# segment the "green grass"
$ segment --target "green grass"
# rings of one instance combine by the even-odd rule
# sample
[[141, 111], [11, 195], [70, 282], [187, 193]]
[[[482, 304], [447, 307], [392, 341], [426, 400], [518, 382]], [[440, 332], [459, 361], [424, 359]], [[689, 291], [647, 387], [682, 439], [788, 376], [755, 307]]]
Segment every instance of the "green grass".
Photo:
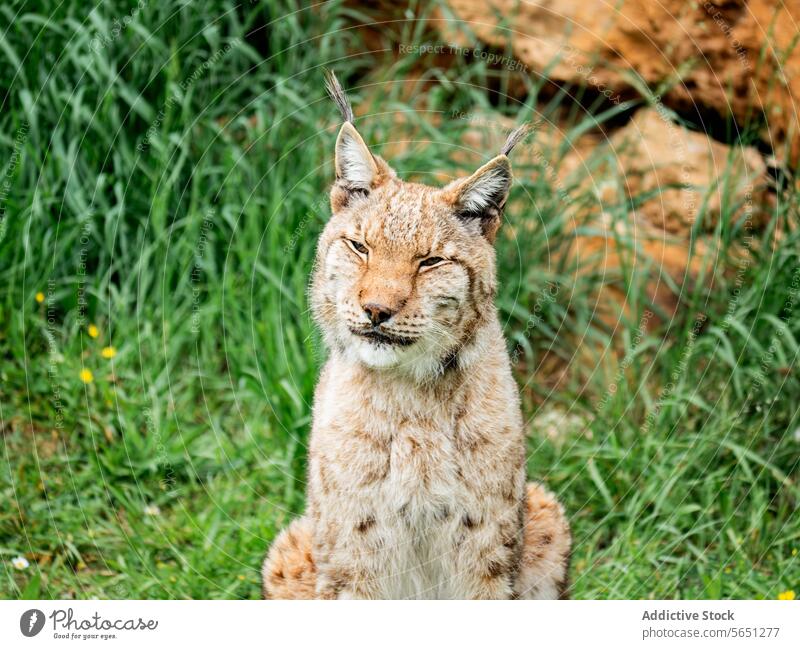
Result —
[[[417, 141], [391, 161], [404, 177], [424, 180], [433, 173], [465, 174], [490, 151], [458, 155], [467, 121], [447, 118], [455, 110], [530, 117], [540, 96], [547, 116], [564, 115], [575, 134], [613, 116], [598, 105], [584, 111], [566, 90], [546, 97], [543, 82], [530, 80], [525, 104], [504, 97], [494, 106], [483, 87], [506, 87], [509, 74], [462, 60], [445, 70], [427, 67], [409, 104], [399, 81], [410, 77], [417, 58], [368, 54], [350, 24], [360, 16], [335, 4], [290, 15], [277, 3], [148, 3], [137, 13], [134, 4], [109, 1], [87, 15], [81, 3], [18, 3], [0, 8], [0, 165], [9, 185], [0, 237], [0, 499], [0, 597], [256, 598], [260, 560], [275, 532], [303, 510], [305, 458], [314, 383], [325, 356], [307, 310], [306, 288], [317, 236], [328, 214], [326, 199], [337, 116], [322, 91], [322, 65], [334, 67], [368, 113], [358, 124], [379, 154], [388, 141]], [[796, 371], [800, 323], [800, 236], [789, 230], [773, 246], [772, 231], [797, 220], [798, 195], [782, 195], [737, 288], [727, 245], [739, 237], [729, 204], [718, 225], [723, 245], [713, 283], [683, 288], [679, 313], [633, 345], [644, 300], [642, 267], [617, 279], [634, 309], [613, 334], [595, 318], [594, 277], [553, 261], [571, 242], [562, 192], [547, 179], [564, 153], [553, 149], [546, 159], [520, 168], [499, 250], [502, 310], [510, 347], [524, 350], [517, 368], [529, 418], [555, 405], [587, 422], [561, 440], [550, 440], [530, 423], [530, 476], [544, 480], [564, 501], [574, 529], [573, 595], [578, 598], [766, 597], [800, 586], [800, 519], [797, 515], [800, 382]], [[570, 376], [587, 378], [554, 394], [530, 375], [547, 350], [571, 362]], [[386, 25], [384, 42], [424, 42], [429, 36], [418, 21]], [[616, 373], [599, 354], [613, 340], [622, 345], [627, 365], [611, 398], [604, 398]], [[597, 202], [576, 177], [565, 189], [576, 205]], [[628, 219], [629, 204], [604, 205], [614, 219]], [[575, 354], [578, 343], [599, 357], [595, 365]], [[538, 300], [550, 281], [560, 286], [554, 300]], [[698, 312], [709, 316], [696, 338], [691, 330]], [[18, 554], [32, 562], [26, 571], [11, 567]], [[598, 166], [611, 154], [601, 147], [593, 158]], [[100, 356], [107, 344], [118, 350], [113, 360]], [[113, 20], [133, 19], [117, 35]], [[83, 367], [94, 374], [90, 384], [80, 382]]]

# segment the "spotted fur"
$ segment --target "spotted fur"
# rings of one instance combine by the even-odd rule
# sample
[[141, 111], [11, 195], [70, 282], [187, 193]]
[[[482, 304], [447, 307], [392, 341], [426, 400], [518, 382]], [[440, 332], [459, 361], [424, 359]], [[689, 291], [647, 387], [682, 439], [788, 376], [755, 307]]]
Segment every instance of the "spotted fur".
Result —
[[[315, 393], [309, 461], [307, 512], [276, 539], [264, 563], [264, 595], [273, 598], [477, 598], [558, 597], [565, 593], [571, 534], [562, 509], [553, 496], [537, 485], [526, 485], [524, 435], [518, 394], [493, 299], [496, 291], [494, 242], [511, 180], [510, 160], [502, 152], [469, 177], [439, 188], [401, 181], [387, 163], [371, 153], [344, 109], [345, 121], [336, 142], [336, 179], [331, 192], [332, 217], [320, 237], [311, 289], [311, 307], [331, 353]], [[340, 107], [350, 107], [338, 83], [329, 79], [329, 86]], [[509, 150], [523, 134], [510, 138]]]

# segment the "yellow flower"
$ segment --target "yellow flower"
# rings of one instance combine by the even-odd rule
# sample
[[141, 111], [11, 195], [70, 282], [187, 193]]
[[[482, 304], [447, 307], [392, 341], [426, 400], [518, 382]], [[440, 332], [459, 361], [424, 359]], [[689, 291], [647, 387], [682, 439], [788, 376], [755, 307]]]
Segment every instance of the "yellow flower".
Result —
[[798, 552], [797, 548], [794, 548], [791, 553], [793, 557], [796, 556], [797, 556]]
[[92, 324], [91, 323], [88, 327], [87, 332], [88, 330], [88, 335], [92, 338], [97, 338], [99, 334], [99, 331], [96, 325]]
[[111, 346], [107, 346], [102, 349], [101, 354], [103, 358], [110, 359], [114, 357], [117, 353], [115, 347]]
[[80, 373], [80, 378], [83, 383], [88, 384], [93, 381], [93, 373], [89, 369], [83, 368]]
[[36, 293], [35, 298], [36, 302], [41, 304], [42, 303], [43, 303], [45, 299], [45, 296], [41, 291]]
[[780, 600], [794, 600], [795, 598], [795, 592], [792, 590], [788, 590], [786, 591], [778, 594], [777, 599]]

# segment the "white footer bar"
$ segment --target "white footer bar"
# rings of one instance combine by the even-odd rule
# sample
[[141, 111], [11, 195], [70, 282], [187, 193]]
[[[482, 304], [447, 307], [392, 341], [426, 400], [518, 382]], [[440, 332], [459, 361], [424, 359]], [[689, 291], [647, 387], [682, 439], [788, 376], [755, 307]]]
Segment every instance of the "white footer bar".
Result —
[[100, 644], [111, 647], [155, 648], [160, 647], [337, 647], [381, 649], [488, 648], [507, 646], [536, 648], [586, 647], [771, 647], [800, 647], [800, 601], [700, 601], [436, 602], [318, 602], [195, 601], [0, 601], [0, 647], [86, 646]]

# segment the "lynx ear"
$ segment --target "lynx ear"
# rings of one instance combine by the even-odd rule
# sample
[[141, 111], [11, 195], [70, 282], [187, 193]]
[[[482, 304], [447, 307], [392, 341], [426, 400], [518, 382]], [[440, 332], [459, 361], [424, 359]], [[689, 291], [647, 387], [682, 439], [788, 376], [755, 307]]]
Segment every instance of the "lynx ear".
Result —
[[456, 214], [464, 223], [482, 234], [492, 241], [500, 224], [501, 216], [508, 194], [512, 179], [510, 162], [506, 155], [502, 154], [497, 156], [477, 170], [471, 177], [453, 182], [444, 189], [454, 207]]
[[507, 156], [534, 128], [530, 123], [524, 123], [512, 131], [508, 136], [499, 155], [488, 162], [467, 179], [456, 181], [444, 188], [445, 195], [452, 203], [458, 217], [472, 229], [483, 234], [492, 243], [501, 222], [502, 211], [508, 196], [512, 178], [510, 161]]
[[342, 183], [357, 191], [368, 192], [377, 178], [378, 174], [378, 167], [374, 158], [360, 135], [351, 123], [345, 122], [340, 130], [336, 143], [335, 152], [335, 166], [337, 183]]
[[332, 211], [335, 212], [347, 206], [353, 198], [366, 196], [374, 189], [390, 178], [394, 177], [395, 173], [381, 157], [372, 155], [361, 136], [350, 122], [345, 122], [340, 130], [335, 147], [335, 161], [336, 181], [331, 190], [331, 201]]

